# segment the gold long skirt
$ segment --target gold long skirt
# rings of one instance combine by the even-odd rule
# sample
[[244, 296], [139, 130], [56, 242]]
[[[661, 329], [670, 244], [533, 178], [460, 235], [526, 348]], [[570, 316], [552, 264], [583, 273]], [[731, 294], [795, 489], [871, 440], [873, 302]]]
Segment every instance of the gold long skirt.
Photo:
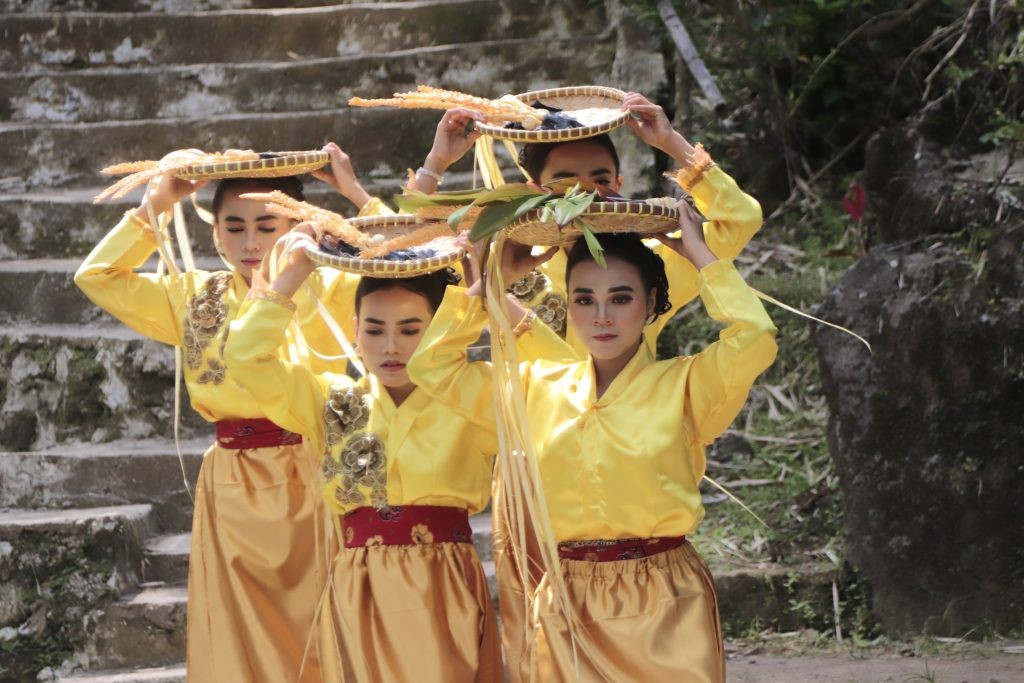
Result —
[[714, 585], [706, 564], [688, 542], [680, 547], [643, 559], [602, 562], [561, 560], [569, 598], [581, 620], [587, 650], [576, 649], [580, 676], [577, 680], [572, 643], [563, 618], [551, 602], [546, 576], [542, 581], [531, 617], [538, 627], [531, 651], [523, 657], [523, 679], [542, 683], [569, 681], [612, 683], [639, 681], [646, 683], [725, 683], [724, 653]]
[[234, 450], [214, 444], [203, 458], [196, 494], [188, 583], [187, 666], [189, 683], [319, 683], [320, 674], [315, 655], [302, 660], [313, 629], [317, 602], [327, 581], [327, 553], [323, 536], [323, 508], [315, 478], [314, 460], [303, 444]]
[[503, 679], [496, 618], [482, 566], [473, 546], [468, 543], [438, 543], [434, 544], [348, 548], [340, 550], [334, 563], [332, 580], [321, 603], [318, 621], [318, 645], [324, 683], [500, 683]]

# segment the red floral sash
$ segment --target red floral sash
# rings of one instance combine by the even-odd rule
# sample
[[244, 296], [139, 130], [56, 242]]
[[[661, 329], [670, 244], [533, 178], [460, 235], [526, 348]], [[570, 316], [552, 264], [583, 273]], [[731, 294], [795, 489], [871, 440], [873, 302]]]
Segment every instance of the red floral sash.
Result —
[[462, 543], [471, 543], [472, 534], [467, 511], [459, 507], [408, 505], [387, 507], [379, 510], [371, 507], [358, 508], [347, 513], [343, 519], [346, 548], [375, 546], [414, 545], [449, 542]]
[[562, 542], [558, 544], [558, 554], [561, 559], [595, 562], [604, 562], [637, 559], [655, 555], [681, 546], [687, 541], [685, 536], [675, 537], [653, 538], [644, 539], [639, 538], [616, 540], [589, 540]]
[[266, 418], [250, 418], [252, 419], [224, 420], [216, 422], [216, 436], [218, 444], [224, 448], [240, 450], [298, 444], [302, 442], [301, 435], [286, 431]]

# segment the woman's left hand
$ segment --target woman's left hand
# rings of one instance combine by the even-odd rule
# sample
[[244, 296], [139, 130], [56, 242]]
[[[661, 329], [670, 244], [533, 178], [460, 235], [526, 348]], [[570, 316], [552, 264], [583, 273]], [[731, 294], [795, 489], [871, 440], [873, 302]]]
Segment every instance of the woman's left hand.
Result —
[[713, 262], [718, 259], [707, 245], [705, 239], [702, 216], [687, 200], [679, 200], [675, 206], [679, 213], [680, 237], [674, 238], [670, 237], [666, 234], [654, 235], [657, 239], [671, 249], [689, 260], [699, 269]]
[[321, 149], [330, 156], [330, 163], [329, 167], [310, 172], [314, 177], [328, 184], [358, 207], [361, 208], [371, 198], [359, 182], [354, 170], [351, 159], [335, 142], [329, 142]]

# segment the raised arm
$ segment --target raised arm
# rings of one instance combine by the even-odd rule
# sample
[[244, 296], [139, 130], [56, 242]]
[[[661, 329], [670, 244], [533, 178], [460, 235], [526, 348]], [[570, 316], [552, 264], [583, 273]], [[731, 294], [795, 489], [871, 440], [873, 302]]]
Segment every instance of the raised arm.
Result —
[[687, 410], [697, 438], [701, 443], [708, 444], [722, 434], [734, 420], [746, 401], [751, 387], [756, 380], [774, 361], [777, 350], [775, 339], [776, 329], [760, 301], [742, 279], [730, 260], [718, 260], [700, 270], [700, 295], [709, 315], [728, 326], [719, 333], [719, 339], [693, 358], [686, 380]]
[[278, 354], [295, 309], [291, 297], [312, 270], [312, 265], [301, 250], [292, 254], [292, 259], [268, 288], [261, 292], [254, 287], [240, 309], [239, 315], [231, 325], [224, 354], [235, 382], [251, 394], [265, 416], [279, 426], [312, 440], [314, 448], [321, 449], [325, 441], [325, 427], [323, 415], [327, 386], [332, 383], [352, 381], [344, 376], [317, 376], [306, 368], [282, 360]]
[[[153, 229], [148, 223], [149, 213], [144, 204], [137, 209], [128, 212], [91, 252], [76, 272], [74, 282], [90, 300], [129, 327], [148, 337], [169, 345], [180, 345], [180, 327], [170, 299], [171, 288], [180, 286], [180, 282], [174, 278], [134, 272], [156, 252], [157, 244]], [[163, 179], [149, 200], [156, 215], [168, 210], [179, 200], [195, 191], [201, 185], [167, 176]]]
[[326, 183], [355, 205], [359, 216], [391, 215], [395, 213], [380, 199], [371, 195], [364, 189], [355, 173], [351, 158], [335, 142], [328, 142], [321, 151], [327, 152], [330, 157], [329, 167], [311, 172], [314, 177]]
[[443, 300], [406, 368], [412, 382], [474, 424], [490, 430], [495, 428], [491, 381], [491, 369], [488, 363], [469, 363], [466, 347], [478, 339], [487, 321], [480, 297], [472, 294], [467, 289], [448, 285]]
[[[761, 207], [755, 199], [742, 191], [735, 181], [717, 166], [701, 146], [694, 147], [677, 131], [673, 129], [662, 108], [637, 93], [629, 93], [622, 106], [635, 115], [628, 122], [633, 131], [645, 142], [670, 156], [679, 169], [675, 176], [676, 182], [693, 198], [697, 208], [707, 219], [703, 226], [706, 244], [717, 258], [731, 259], [740, 254], [763, 223]], [[698, 269], [688, 260], [668, 249], [658, 248], [657, 252], [665, 259], [672, 309], [649, 328], [656, 335], [674, 314], [698, 295]]]

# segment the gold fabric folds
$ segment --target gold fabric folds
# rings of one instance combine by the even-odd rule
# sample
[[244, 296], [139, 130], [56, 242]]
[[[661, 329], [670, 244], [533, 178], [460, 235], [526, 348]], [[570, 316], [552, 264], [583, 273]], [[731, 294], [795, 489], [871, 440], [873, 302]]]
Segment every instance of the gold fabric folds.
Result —
[[503, 681], [499, 639], [495, 614], [483, 569], [474, 547], [468, 543], [439, 543], [434, 544], [348, 548], [339, 551], [333, 566], [331, 583], [319, 609], [317, 637], [323, 683], [490, 683]]
[[323, 535], [323, 509], [310, 455], [303, 444], [230, 451], [216, 444], [205, 454], [196, 491], [189, 575], [187, 666], [189, 683], [278, 683], [285, 682], [316, 683], [321, 680], [314, 647], [303, 668], [303, 655], [314, 624], [317, 603], [327, 578], [327, 551]]
[[681, 547], [646, 558], [611, 562], [561, 561], [571, 601], [581, 620], [589, 646], [590, 658], [578, 650], [579, 675], [577, 680], [572, 646], [563, 619], [547, 599], [547, 577], [543, 578], [533, 609], [533, 618], [538, 627], [533, 651], [523, 656], [523, 680], [547, 683], [561, 682], [600, 683], [641, 680], [645, 683], [725, 683], [724, 653], [714, 585], [706, 564], [688, 542]]

